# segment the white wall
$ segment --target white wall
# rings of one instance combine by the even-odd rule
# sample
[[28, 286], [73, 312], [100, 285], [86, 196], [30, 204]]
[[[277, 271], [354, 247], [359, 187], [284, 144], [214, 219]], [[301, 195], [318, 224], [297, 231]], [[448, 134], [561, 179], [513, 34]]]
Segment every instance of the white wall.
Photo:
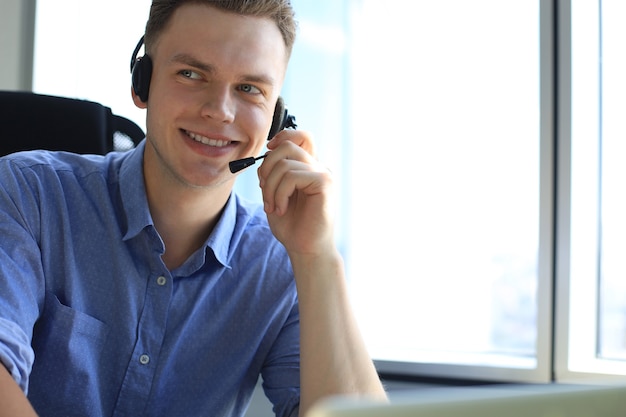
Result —
[[32, 90], [32, 72], [35, 8], [36, 0], [2, 0], [0, 7], [0, 90]]

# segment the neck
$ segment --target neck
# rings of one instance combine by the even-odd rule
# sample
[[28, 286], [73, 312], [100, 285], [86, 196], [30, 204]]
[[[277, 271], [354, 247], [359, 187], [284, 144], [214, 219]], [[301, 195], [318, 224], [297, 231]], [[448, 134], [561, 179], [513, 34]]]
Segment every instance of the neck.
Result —
[[232, 185], [223, 184], [219, 186], [207, 188], [194, 188], [178, 184], [174, 186], [165, 181], [151, 181], [146, 178], [146, 186], [149, 208], [156, 228], [165, 244], [165, 253], [162, 258], [168, 269], [172, 270], [184, 263], [192, 254], [202, 246], [214, 228], [230, 195]]

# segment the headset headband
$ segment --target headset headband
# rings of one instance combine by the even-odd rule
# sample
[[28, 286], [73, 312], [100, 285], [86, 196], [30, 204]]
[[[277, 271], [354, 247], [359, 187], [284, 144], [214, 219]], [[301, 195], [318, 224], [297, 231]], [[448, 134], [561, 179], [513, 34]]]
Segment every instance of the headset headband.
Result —
[[132, 54], [130, 66], [130, 71], [132, 72], [137, 60], [137, 56], [144, 42], [145, 35], [140, 38], [140, 39]]

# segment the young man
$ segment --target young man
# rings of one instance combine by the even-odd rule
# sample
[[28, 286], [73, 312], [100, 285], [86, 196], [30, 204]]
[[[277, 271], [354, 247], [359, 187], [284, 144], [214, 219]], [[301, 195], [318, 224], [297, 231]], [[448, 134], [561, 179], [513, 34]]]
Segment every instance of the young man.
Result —
[[154, 0], [144, 40], [152, 66], [146, 90], [132, 92], [135, 104], [147, 110], [147, 138], [136, 150], [99, 157], [37, 151], [12, 155], [0, 160], [0, 358], [0, 416], [119, 416], [222, 416], [243, 414], [260, 373], [277, 416], [303, 415], [318, 399], [335, 393], [386, 397], [360, 336], [347, 298], [342, 261], [333, 243], [331, 175], [313, 158], [311, 138], [304, 131], [284, 130], [267, 144], [270, 151], [258, 170], [264, 205], [259, 209], [231, 193], [235, 179], [227, 162], [259, 154], [266, 140], [290, 55], [295, 29], [292, 8], [287, 0], [192, 1]]

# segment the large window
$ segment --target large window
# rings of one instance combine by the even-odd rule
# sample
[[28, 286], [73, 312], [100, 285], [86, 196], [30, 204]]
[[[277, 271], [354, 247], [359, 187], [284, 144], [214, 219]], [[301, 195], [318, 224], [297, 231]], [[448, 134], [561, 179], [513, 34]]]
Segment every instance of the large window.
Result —
[[[346, 259], [351, 294], [364, 335], [380, 370], [387, 373], [514, 381], [541, 381], [626, 373], [626, 284], [622, 262], [626, 230], [620, 180], [626, 176], [623, 160], [626, 155], [624, 116], [626, 91], [624, 49], [626, 10], [622, 0], [316, 0], [292, 0], [301, 27], [282, 95], [301, 128], [313, 132], [319, 156], [337, 176], [339, 208], [337, 243]], [[38, 0], [34, 88], [38, 92], [85, 98], [101, 102], [144, 125], [145, 112], [135, 108], [130, 98], [129, 60], [132, 50], [143, 31], [151, 0], [118, 0], [95, 4], [76, 0]], [[260, 200], [257, 176], [251, 168], [239, 177], [237, 191]]]

